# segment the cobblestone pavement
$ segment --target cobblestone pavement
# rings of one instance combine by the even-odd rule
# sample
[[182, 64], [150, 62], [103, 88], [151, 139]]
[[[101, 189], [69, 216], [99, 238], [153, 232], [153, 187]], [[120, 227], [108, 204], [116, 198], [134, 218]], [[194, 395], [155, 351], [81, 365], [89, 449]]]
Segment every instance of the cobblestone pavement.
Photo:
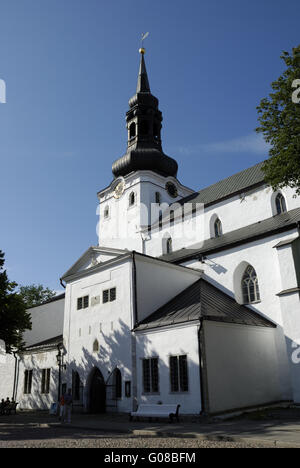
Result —
[[51, 427], [30, 427], [20, 424], [12, 427], [7, 425], [1, 425], [0, 430], [0, 448], [103, 448], [182, 448], [186, 449], [193, 448], [263, 448], [265, 445], [248, 444], [233, 442], [200, 440], [191, 438], [148, 437], [126, 436], [123, 434], [106, 434], [95, 431], [78, 430], [78, 429], [59, 427], [55, 428]]

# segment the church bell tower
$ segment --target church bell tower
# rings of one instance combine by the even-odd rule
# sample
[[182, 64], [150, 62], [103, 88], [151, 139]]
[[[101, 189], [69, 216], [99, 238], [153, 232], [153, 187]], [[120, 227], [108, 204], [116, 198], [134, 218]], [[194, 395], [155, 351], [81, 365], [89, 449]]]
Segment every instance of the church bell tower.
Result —
[[150, 170], [165, 177], [170, 176], [176, 177], [178, 168], [177, 162], [173, 159], [163, 153], [161, 140], [162, 114], [158, 107], [159, 102], [157, 98], [151, 94], [144, 57], [145, 49], [140, 48], [140, 65], [137, 86], [135, 95], [129, 101], [129, 109], [126, 115], [126, 119], [128, 134], [128, 141], [126, 154], [113, 163], [112, 170], [115, 177], [124, 176], [134, 171], [141, 170]]
[[[151, 231], [150, 226], [157, 221], [161, 211], [176, 201], [192, 193], [190, 189], [181, 185], [177, 179], [178, 166], [176, 161], [164, 153], [162, 148], [161, 133], [163, 116], [158, 106], [160, 101], [151, 93], [145, 62], [145, 48], [140, 48], [140, 62], [136, 92], [129, 102], [129, 109], [126, 114], [126, 124], [128, 136], [126, 153], [112, 164], [114, 179], [108, 188], [98, 193], [100, 204], [99, 245], [142, 252], [146, 252], [146, 242], [151, 242]], [[158, 205], [157, 219], [153, 220], [153, 204]], [[145, 236], [145, 232], [150, 233]]]

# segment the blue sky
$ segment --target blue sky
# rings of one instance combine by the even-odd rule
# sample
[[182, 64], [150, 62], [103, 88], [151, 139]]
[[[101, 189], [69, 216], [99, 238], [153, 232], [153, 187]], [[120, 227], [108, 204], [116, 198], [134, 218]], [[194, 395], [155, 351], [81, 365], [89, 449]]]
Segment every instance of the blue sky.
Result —
[[7, 89], [6, 104], [0, 104], [0, 150], [1, 172], [0, 199], [0, 249], [5, 252], [9, 278], [21, 284], [41, 283], [55, 290], [60, 289], [59, 278], [89, 246], [96, 244], [96, 192], [110, 183], [112, 162], [126, 152], [125, 114], [128, 108], [128, 101], [135, 91], [139, 60], [138, 48], [141, 32], [151, 31], [146, 41], [146, 63], [152, 92], [159, 98], [163, 117], [163, 146], [165, 153], [177, 159], [179, 166], [178, 178], [184, 184], [198, 190], [267, 158], [267, 146], [254, 133], [257, 122], [256, 105], [270, 92], [270, 84], [283, 72], [283, 62], [279, 58], [282, 50], [290, 50], [299, 43], [299, 23], [300, 5], [298, 0], [110, 0], [0, 0], [0, 79], [5, 81]]

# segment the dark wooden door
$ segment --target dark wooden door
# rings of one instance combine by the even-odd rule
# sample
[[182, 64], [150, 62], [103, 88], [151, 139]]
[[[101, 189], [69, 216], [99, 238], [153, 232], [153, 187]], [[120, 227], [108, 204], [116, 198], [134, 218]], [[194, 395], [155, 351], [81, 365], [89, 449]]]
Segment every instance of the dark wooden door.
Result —
[[106, 388], [105, 384], [104, 379], [99, 369], [95, 369], [92, 377], [90, 391], [90, 413], [104, 413], [106, 409]]

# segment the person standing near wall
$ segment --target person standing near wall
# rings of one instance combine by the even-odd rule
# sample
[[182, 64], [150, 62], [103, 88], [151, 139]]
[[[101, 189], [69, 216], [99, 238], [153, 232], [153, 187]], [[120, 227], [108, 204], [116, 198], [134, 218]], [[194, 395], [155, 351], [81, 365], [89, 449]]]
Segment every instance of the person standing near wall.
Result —
[[63, 395], [60, 397], [59, 406], [60, 404], [59, 409], [59, 419], [62, 423], [64, 420], [64, 395]]

